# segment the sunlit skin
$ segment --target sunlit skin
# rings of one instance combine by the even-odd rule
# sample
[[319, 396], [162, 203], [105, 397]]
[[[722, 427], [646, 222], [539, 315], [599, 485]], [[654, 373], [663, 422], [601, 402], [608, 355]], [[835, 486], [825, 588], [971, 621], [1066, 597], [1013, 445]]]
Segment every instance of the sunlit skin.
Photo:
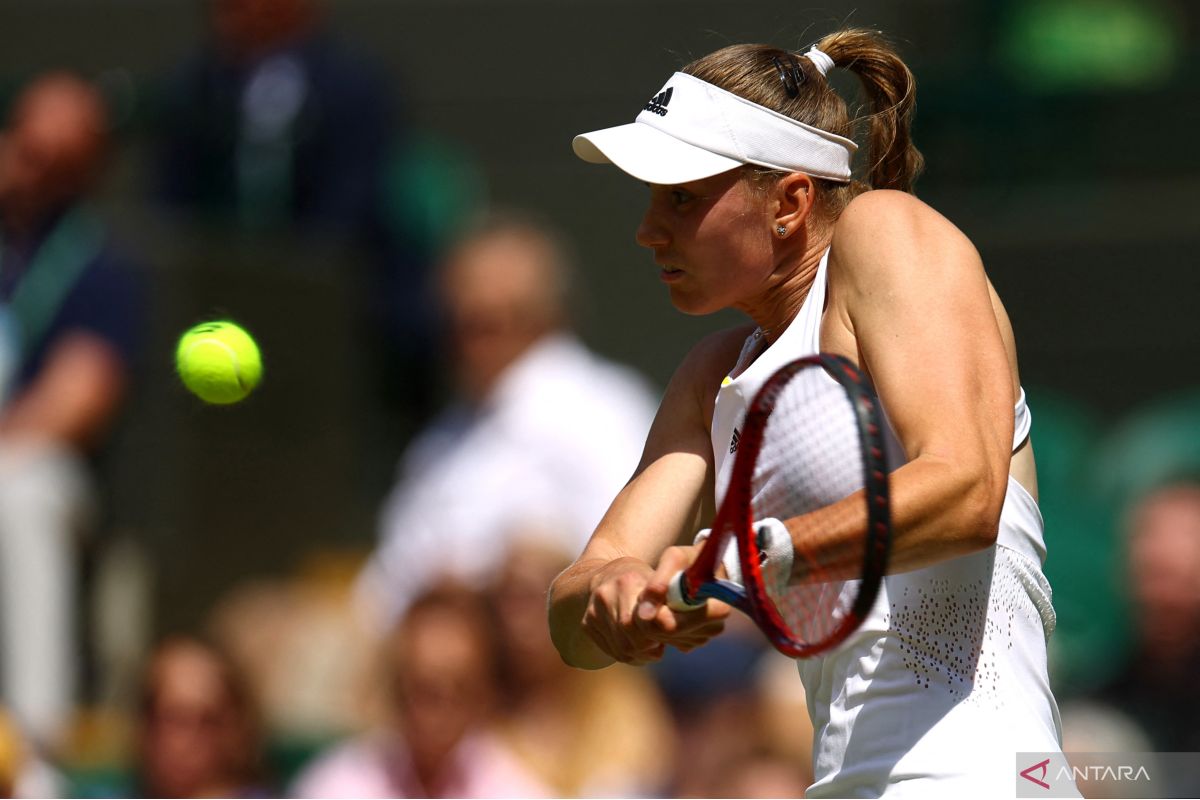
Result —
[[[698, 181], [671, 186], [649, 184], [649, 204], [636, 232], [637, 243], [651, 250], [674, 307], [687, 314], [702, 315], [730, 307], [747, 313], [769, 336], [785, 328], [802, 304], [829, 238], [828, 229], [822, 237], [811, 237], [803, 223], [812, 211], [812, 183], [808, 176], [797, 173], [785, 177], [775, 189], [767, 192], [749, 181], [741, 168]], [[772, 234], [780, 224], [786, 228], [786, 235]]]
[[[766, 188], [755, 184], [745, 169], [739, 169], [681, 185], [650, 185], [650, 202], [635, 235], [638, 243], [652, 250], [675, 307], [688, 314], [704, 314], [731, 307], [745, 312], [765, 331], [769, 342], [795, 316], [808, 292], [833, 229], [814, 214], [816, 193], [810, 176], [791, 172]], [[636, 557], [636, 548], [619, 546], [611, 559], [582, 560], [566, 572], [587, 573], [591, 597], [582, 630], [606, 652], [629, 664], [657, 660], [664, 653], [665, 639], [685, 651], [701, 645], [722, 631], [731, 609], [717, 601], [696, 612], [671, 612], [657, 595], [649, 603], [642, 591], [653, 581], [652, 590], [665, 589], [646, 559]], [[675, 397], [680, 390], [673, 380], [662, 408], [682, 406], [690, 413], [674, 415], [677, 423], [698, 435], [690, 448], [665, 443], [679, 437], [653, 428], [646, 453], [658, 451], [660, 435], [665, 448], [676, 450], [650, 464], [645, 457], [638, 471], [648, 476], [641, 484], [652, 488], [660, 472], [680, 496], [701, 495], [706, 499], [660, 520], [662, 526], [680, 531], [676, 538], [686, 540], [698, 517], [711, 518], [711, 455], [706, 434], [715, 394]], [[722, 336], [714, 347], [699, 346], [680, 371], [689, 370], [687, 363], [703, 360], [710, 375], [697, 383], [718, 386], [721, 376], [710, 368], [728, 369], [747, 330], [740, 329], [732, 336]], [[617, 499], [601, 527], [621, 514], [623, 505], [642, 505], [641, 491], [654, 495], [658, 489], [632, 485]], [[637, 538], [637, 530], [616, 537]], [[685, 559], [680, 548], [667, 551]], [[578, 666], [597, 666], [601, 663], [578, 662]]]
[[[893, 543], [889, 571], [906, 572], [994, 545], [1009, 473], [1037, 494], [1029, 442], [1012, 454], [1013, 405], [1020, 384], [1011, 327], [972, 244], [951, 222], [908, 193], [880, 190], [858, 195], [835, 220], [824, 219], [813, 180], [800, 172], [759, 180], [745, 169], [681, 185], [650, 187], [650, 204], [637, 232], [638, 242], [652, 250], [675, 307], [695, 315], [729, 307], [743, 310], [772, 342], [802, 307], [825, 249], [829, 248], [827, 295], [820, 328], [820, 350], [847, 356], [866, 371], [882, 399], [908, 462], [892, 474]], [[579, 559], [554, 581], [550, 602], [551, 631], [561, 656], [575, 667], [600, 668], [615, 660], [637, 664], [659, 659], [668, 643], [684, 651], [701, 645], [721, 631], [730, 609], [714, 600], [693, 612], [674, 612], [664, 604], [670, 577], [694, 560], [697, 548], [690, 544], [696, 531], [713, 520], [715, 471], [710, 429], [717, 389], [734, 365], [753, 324], [709, 334], [690, 351], [669, 383], [635, 475], [616, 498]], [[835, 507], [784, 520], [795, 544], [825, 569], [851, 571], [859, 526]]]

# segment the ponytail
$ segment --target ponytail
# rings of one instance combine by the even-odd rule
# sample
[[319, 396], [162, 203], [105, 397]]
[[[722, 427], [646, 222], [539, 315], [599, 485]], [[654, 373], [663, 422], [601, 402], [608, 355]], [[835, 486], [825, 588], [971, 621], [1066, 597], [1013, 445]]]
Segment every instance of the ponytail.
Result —
[[867, 148], [869, 167], [865, 176], [872, 189], [894, 189], [910, 192], [924, 165], [924, 158], [912, 142], [911, 124], [915, 106], [915, 80], [912, 73], [891, 45], [879, 33], [863, 29], [846, 29], [826, 35], [815, 46], [830, 57], [836, 66], [854, 73], [860, 80], [869, 101]]

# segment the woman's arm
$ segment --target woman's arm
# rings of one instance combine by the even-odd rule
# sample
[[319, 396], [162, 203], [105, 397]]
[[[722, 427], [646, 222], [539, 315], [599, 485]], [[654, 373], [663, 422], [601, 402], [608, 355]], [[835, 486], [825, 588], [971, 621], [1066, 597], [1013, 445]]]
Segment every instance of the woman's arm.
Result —
[[744, 333], [736, 330], [709, 337], [694, 348], [670, 382], [650, 431], [641, 462], [629, 484], [619, 493], [578, 560], [554, 581], [548, 598], [551, 635], [564, 661], [576, 667], [599, 668], [617, 661], [637, 663], [658, 659], [667, 642], [688, 650], [720, 632], [729, 607], [713, 602], [696, 612], [678, 613], [658, 604], [648, 620], [637, 614], [643, 591], [662, 553], [672, 545], [690, 541], [702, 517], [711, 516], [713, 472], [709, 424], [712, 397], [728, 365], [732, 364]]
[[[826, 329], [843, 354], [856, 358], [871, 377], [908, 459], [891, 477], [894, 538], [889, 572], [906, 571], [979, 550], [994, 543], [1008, 476], [1013, 428], [1013, 370], [996, 319], [983, 266], [973, 245], [947, 220], [909, 194], [877, 190], [855, 198], [835, 227], [830, 272], [830, 310], [838, 315]], [[858, 565], [839, 563], [839, 548], [857, 555], [861, 547], [840, 548], [861, 538], [861, 524], [849, 520], [836, 507], [787, 521], [797, 548], [796, 578], [801, 580], [814, 562], [831, 575]]]

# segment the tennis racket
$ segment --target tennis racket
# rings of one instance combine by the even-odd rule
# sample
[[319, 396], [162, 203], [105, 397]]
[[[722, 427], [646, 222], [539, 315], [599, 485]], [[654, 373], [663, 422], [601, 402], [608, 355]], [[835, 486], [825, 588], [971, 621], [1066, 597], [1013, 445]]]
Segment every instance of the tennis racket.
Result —
[[[855, 631], [874, 603], [886, 568], [891, 540], [889, 486], [882, 411], [869, 383], [853, 363], [839, 355], [819, 354], [792, 361], [773, 373], [755, 395], [736, 434], [736, 453], [727, 489], [709, 535], [692, 565], [673, 578], [667, 604], [678, 610], [697, 608], [708, 598], [719, 599], [750, 615], [779, 651], [793, 658], [811, 657], [838, 645]], [[781, 521], [810, 513], [824, 528], [854, 531], [848, 542], [821, 557], [800, 543], [792, 555], [796, 570], [764, 560], [763, 525], [755, 523], [768, 517]], [[729, 543], [736, 545], [742, 583], [717, 576]], [[776, 536], [787, 535], [779, 523], [775, 523]]]

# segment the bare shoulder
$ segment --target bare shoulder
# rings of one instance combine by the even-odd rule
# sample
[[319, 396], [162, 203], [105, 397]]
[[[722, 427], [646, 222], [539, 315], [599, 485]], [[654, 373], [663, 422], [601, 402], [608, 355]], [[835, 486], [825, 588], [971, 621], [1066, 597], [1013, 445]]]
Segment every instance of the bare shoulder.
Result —
[[708, 438], [717, 393], [724, 377], [736, 362], [742, 343], [752, 330], [752, 326], [740, 326], [708, 335], [694, 346], [676, 369], [667, 387], [649, 434], [637, 475], [641, 476], [645, 470], [667, 458], [678, 464], [676, 457], [681, 453], [700, 455], [711, 468], [712, 453]]
[[953, 268], [982, 267], [977, 251], [964, 233], [949, 220], [930, 206], [911, 194], [893, 190], [874, 190], [863, 193], [850, 202], [834, 227], [832, 259], [842, 267], [841, 271], [855, 278], [899, 277], [911, 269], [920, 269], [926, 274], [942, 265]]
[[675, 393], [677, 397], [685, 394], [696, 401], [706, 423], [711, 418], [713, 402], [723, 379], [734, 366], [745, 340], [754, 330], [753, 323], [720, 330], [706, 336], [693, 346], [672, 377], [670, 393]]
[[948, 220], [929, 205], [911, 193], [895, 190], [870, 190], [856, 196], [848, 205], [838, 220], [837, 229], [857, 228], [882, 222], [934, 224], [953, 226]]
[[734, 366], [745, 340], [751, 335], [755, 328], [754, 324], [745, 324], [721, 330], [707, 335], [696, 344], [687, 355], [680, 368], [691, 376], [708, 384], [714, 377], [718, 385]]

